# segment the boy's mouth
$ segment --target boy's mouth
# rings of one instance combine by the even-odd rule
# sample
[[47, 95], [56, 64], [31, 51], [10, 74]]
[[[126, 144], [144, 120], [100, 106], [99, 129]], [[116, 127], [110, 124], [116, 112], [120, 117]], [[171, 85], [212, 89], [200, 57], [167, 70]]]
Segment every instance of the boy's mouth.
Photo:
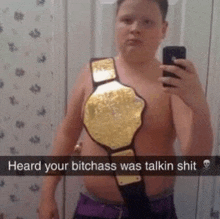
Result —
[[142, 44], [142, 41], [138, 39], [128, 39], [126, 42], [126, 44], [131, 45], [138, 45]]

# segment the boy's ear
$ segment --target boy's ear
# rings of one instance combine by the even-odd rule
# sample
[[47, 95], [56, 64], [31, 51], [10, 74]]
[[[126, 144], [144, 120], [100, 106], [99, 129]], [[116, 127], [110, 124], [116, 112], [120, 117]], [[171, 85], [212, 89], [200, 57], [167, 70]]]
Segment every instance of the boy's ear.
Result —
[[162, 33], [163, 31], [163, 40], [166, 36], [166, 34], [168, 30], [168, 22], [166, 21], [164, 21], [163, 26]]

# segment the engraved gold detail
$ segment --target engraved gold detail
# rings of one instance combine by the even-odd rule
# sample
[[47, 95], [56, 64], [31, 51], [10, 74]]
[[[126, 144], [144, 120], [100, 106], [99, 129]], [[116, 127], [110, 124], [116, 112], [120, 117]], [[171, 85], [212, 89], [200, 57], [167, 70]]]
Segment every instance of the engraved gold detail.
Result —
[[[122, 175], [117, 175], [116, 173], [116, 180], [117, 180], [119, 185], [122, 186], [137, 182], [140, 182], [141, 180], [141, 176], [139, 175], [132, 175], [128, 176]], [[111, 154], [112, 157], [117, 156], [133, 156], [134, 158], [133, 162], [131, 163], [135, 163], [135, 155], [133, 150], [131, 149], [129, 149], [124, 151], [118, 152]]]
[[115, 79], [116, 77], [114, 63], [113, 59], [109, 58], [110, 59], [106, 59], [92, 62], [93, 76], [94, 81], [96, 82], [100, 82], [112, 79]]
[[127, 146], [131, 144], [134, 135], [136, 131], [141, 125], [141, 114], [144, 108], [144, 101], [136, 95], [133, 89], [129, 87], [123, 85], [116, 81], [113, 81], [99, 86], [96, 90], [89, 98], [86, 104], [84, 114], [84, 123], [88, 131], [92, 137], [94, 139], [101, 144], [111, 148], [113, 150]]

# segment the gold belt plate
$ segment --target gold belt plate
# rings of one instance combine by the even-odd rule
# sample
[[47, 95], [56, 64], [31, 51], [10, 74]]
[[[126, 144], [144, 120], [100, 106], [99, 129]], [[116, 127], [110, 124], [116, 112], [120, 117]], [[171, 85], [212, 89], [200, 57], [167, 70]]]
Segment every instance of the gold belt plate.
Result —
[[116, 78], [116, 75], [114, 66], [114, 62], [112, 58], [107, 58], [109, 59], [105, 59], [92, 62], [93, 76], [94, 83], [95, 82], [101, 82], [114, 79]]
[[144, 100], [137, 96], [132, 88], [125, 86], [121, 84], [117, 81], [112, 81], [98, 86], [94, 93], [89, 97], [86, 103], [84, 113], [84, 123], [89, 133], [93, 139], [99, 143], [108, 147], [114, 150], [131, 145], [133, 137], [136, 131], [141, 125], [141, 114], [144, 108], [145, 104]]
[[[117, 175], [117, 172], [116, 174], [116, 179], [119, 185], [122, 186], [127, 185], [133, 183], [140, 182], [142, 178], [141, 178], [140, 174], [138, 175], [128, 175], [130, 176], [122, 175]], [[118, 152], [111, 154], [112, 158], [119, 156], [129, 156], [133, 158], [134, 158], [132, 162], [133, 163], [137, 162], [135, 160], [135, 155], [133, 150], [131, 149], [127, 149], [129, 150], [126, 150]]]

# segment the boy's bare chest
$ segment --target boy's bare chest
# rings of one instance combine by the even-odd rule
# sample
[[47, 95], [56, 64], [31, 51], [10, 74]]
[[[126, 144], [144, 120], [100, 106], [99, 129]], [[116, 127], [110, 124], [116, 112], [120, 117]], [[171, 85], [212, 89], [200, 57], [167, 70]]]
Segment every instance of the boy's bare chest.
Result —
[[152, 130], [153, 131], [157, 130], [157, 131], [161, 130], [161, 131], [166, 127], [172, 125], [172, 114], [170, 102], [170, 97], [169, 95], [164, 93], [162, 89], [162, 85], [158, 83], [154, 83], [150, 84], [148, 83], [142, 82], [138, 84], [132, 82], [128, 85], [134, 88], [137, 94], [145, 100], [145, 108], [143, 114], [143, 127], [148, 129], [148, 131]]

